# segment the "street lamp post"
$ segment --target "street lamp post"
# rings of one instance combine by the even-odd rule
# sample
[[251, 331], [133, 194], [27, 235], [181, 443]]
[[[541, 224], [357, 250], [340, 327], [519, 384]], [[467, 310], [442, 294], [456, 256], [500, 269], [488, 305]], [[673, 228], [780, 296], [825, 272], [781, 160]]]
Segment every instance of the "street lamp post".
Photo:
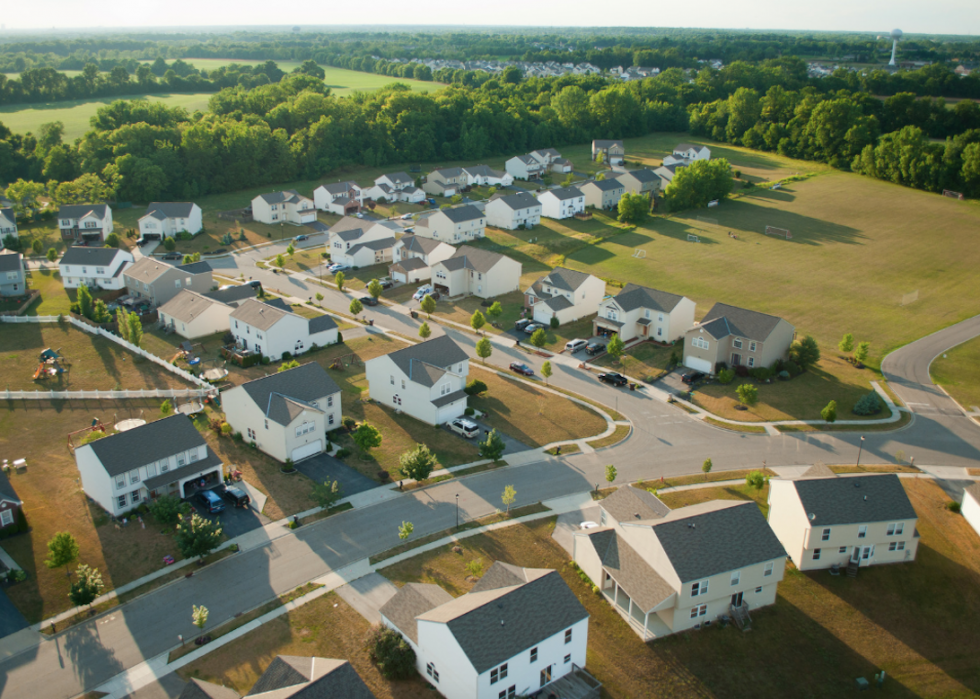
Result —
[[861, 454], [863, 447], [863, 443], [866, 437], [862, 436], [861, 435], [859, 445], [859, 449], [856, 466], [858, 466], [859, 468]]
[[458, 492], [455, 496], [456, 500], [456, 529], [458, 529], [459, 525], [459, 495]]

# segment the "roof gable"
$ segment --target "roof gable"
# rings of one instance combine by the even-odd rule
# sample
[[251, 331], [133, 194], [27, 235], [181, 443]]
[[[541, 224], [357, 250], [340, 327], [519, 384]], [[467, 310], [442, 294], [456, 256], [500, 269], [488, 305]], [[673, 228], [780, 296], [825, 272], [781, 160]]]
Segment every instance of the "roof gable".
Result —
[[314, 361], [301, 366], [247, 382], [241, 385], [246, 395], [271, 419], [275, 420], [278, 424], [287, 425], [304, 409], [318, 409], [326, 406], [312, 406], [312, 402], [340, 392], [340, 388], [321, 366]]
[[670, 313], [684, 297], [682, 296], [634, 284], [628, 282], [615, 298], [618, 305], [626, 312], [641, 308], [648, 309]]
[[419, 343], [385, 355], [412, 381], [431, 387], [443, 374], [445, 370], [454, 364], [460, 363], [468, 359], [468, 355], [447, 335], [442, 336]]
[[757, 341], [766, 341], [770, 335], [782, 319], [778, 317], [721, 303], [716, 303], [703, 318], [700, 325], [705, 326], [716, 320], [724, 319], [727, 324], [727, 334], [715, 334], [722, 331], [720, 325], [714, 325], [711, 332], [714, 337], [721, 338], [729, 334]]

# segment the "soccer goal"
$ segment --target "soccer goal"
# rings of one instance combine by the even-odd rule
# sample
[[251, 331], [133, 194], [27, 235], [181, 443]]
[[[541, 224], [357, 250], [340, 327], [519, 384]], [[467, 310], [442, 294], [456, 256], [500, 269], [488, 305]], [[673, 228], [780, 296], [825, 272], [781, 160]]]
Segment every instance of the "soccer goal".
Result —
[[694, 242], [696, 243], [700, 242], [700, 239], [698, 235], [692, 234], [688, 234], [686, 239], [690, 242]]
[[766, 225], [765, 233], [768, 237], [769, 235], [782, 237], [787, 240], [792, 239], [792, 235], [790, 230], [788, 229], [779, 228]]
[[716, 226], [718, 225], [718, 219], [702, 216], [697, 216], [697, 220], [698, 222]]
[[903, 294], [900, 306], [906, 306], [918, 300], [919, 294], [918, 290], [905, 294]]
[[642, 259], [646, 257], [646, 251], [638, 248], [634, 250], [632, 257], [640, 259]]

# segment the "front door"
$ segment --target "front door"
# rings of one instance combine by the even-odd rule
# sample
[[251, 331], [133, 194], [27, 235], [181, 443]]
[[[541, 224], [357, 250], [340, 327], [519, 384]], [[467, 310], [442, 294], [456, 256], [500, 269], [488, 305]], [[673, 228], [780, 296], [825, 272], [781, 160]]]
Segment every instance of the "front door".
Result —
[[543, 687], [552, 681], [552, 672], [550, 665], [544, 669], [540, 670], [540, 687]]
[[731, 362], [732, 366], [739, 366], [741, 363], [741, 359], [740, 354], [734, 353], [732, 355], [732, 360]]
[[850, 559], [852, 563], [865, 564], [868, 562], [873, 555], [873, 546], [855, 546]]
[[739, 592], [731, 596], [731, 605], [736, 608], [742, 605], [743, 596], [743, 592]]

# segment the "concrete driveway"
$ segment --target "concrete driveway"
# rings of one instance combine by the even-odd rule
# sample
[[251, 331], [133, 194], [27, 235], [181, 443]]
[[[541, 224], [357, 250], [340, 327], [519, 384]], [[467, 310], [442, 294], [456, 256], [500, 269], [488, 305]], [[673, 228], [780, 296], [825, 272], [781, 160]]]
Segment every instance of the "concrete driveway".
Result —
[[223, 511], [212, 514], [207, 512], [195, 496], [188, 499], [199, 515], [213, 521], [217, 521], [222, 528], [224, 534], [229, 538], [234, 538], [259, 528], [272, 521], [251, 507], [234, 507], [229, 502], [223, 501], [226, 507]]
[[9, 599], [6, 593], [0, 588], [0, 638], [7, 636], [30, 626], [25, 618]]
[[[674, 370], [666, 374], [655, 383], [657, 387], [674, 395], [686, 394], [693, 388], [682, 382], [682, 376], [688, 372], [694, 371], [686, 367], [679, 367]], [[695, 391], [699, 386], [704, 385], [704, 380], [697, 382], [697, 384], [693, 387]]]
[[380, 486], [380, 484], [358, 472], [337, 459], [326, 454], [320, 454], [303, 460], [296, 464], [296, 469], [318, 484], [327, 481], [337, 481], [340, 485], [343, 497], [348, 497]]
[[381, 624], [380, 608], [390, 600], [398, 591], [398, 587], [393, 583], [378, 573], [371, 573], [337, 589], [336, 593], [367, 620], [370, 624]]

